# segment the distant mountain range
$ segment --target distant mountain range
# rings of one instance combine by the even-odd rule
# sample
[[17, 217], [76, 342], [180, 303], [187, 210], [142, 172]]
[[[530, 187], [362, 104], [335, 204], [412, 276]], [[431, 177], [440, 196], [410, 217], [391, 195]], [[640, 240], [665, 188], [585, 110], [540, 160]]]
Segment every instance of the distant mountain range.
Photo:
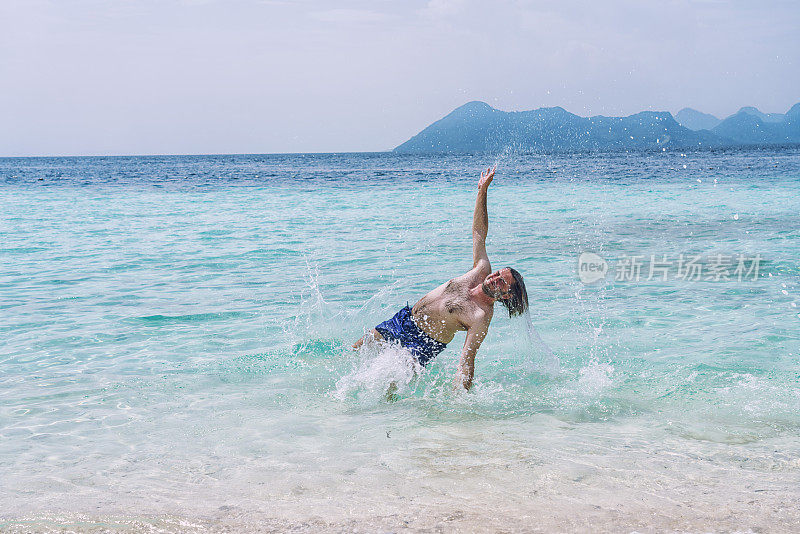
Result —
[[800, 144], [800, 103], [796, 104], [785, 114], [766, 114], [753, 107], [745, 107], [724, 120], [689, 108], [682, 109], [674, 118], [671, 113], [646, 111], [625, 117], [581, 117], [558, 107], [518, 112], [506, 112], [495, 109], [483, 102], [475, 101], [463, 105], [393, 150], [398, 153], [461, 153], [497, 151], [509, 147], [524, 151], [647, 148], [679, 148], [785, 144]]

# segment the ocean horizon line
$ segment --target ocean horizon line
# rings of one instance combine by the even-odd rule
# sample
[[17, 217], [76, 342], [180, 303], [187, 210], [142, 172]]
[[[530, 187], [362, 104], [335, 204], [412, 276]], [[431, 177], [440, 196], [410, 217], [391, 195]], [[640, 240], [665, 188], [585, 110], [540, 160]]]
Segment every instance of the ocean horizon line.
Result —
[[[319, 152], [275, 152], [187, 153], [142, 153], [120, 154], [67, 154], [45, 155], [0, 155], [0, 160], [30, 159], [83, 158], [101, 158], [194, 157], [273, 156], [297, 156], [366, 155], [395, 155], [400, 157], [415, 156], [444, 157], [450, 156], [491, 155], [497, 155], [499, 151], [451, 152], [436, 152], [417, 154], [401, 153], [392, 149], [383, 151], [341, 151]], [[755, 145], [741, 144], [724, 146], [670, 147], [653, 148], [647, 147], [630, 147], [582, 148], [546, 150], [513, 150], [519, 155], [532, 154], [584, 154], [629, 153], [694, 152], [751, 151], [800, 148], [800, 143], [779, 143]]]
[[222, 152], [196, 153], [141, 153], [119, 154], [66, 154], [44, 155], [39, 154], [33, 155], [29, 154], [23, 155], [0, 155], [0, 159], [34, 159], [38, 158], [42, 159], [53, 158], [119, 158], [142, 157], [197, 157], [220, 156], [255, 156], [310, 155], [341, 155], [364, 154], [383, 154], [392, 153], [392, 149], [383, 151], [340, 151], [318, 152], [311, 151], [307, 152], [239, 152], [224, 153]]

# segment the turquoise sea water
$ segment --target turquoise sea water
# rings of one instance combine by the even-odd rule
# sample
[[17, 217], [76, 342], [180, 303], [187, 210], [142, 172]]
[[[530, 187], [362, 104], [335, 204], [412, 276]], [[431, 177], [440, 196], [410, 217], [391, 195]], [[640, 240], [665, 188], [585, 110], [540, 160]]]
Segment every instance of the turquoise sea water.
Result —
[[[386, 154], [0, 159], [0, 501], [0, 529], [57, 529], [208, 530], [253, 526], [307, 530], [397, 530], [401, 528], [459, 530], [790, 530], [800, 527], [800, 149], [748, 151], [417, 157]], [[500, 165], [489, 195], [490, 229], [487, 249], [494, 268], [513, 266], [525, 276], [535, 331], [531, 340], [524, 319], [510, 320], [498, 311], [476, 361], [476, 386], [467, 394], [454, 394], [451, 384], [463, 333], [416, 378], [397, 350], [351, 352], [348, 345], [370, 328], [437, 285], [471, 268], [471, 217], [479, 169], [496, 162]], [[713, 280], [685, 280], [676, 275], [680, 254], [709, 265], [717, 255], [760, 259], [758, 276]], [[586, 286], [577, 276], [578, 255], [595, 252], [610, 264], [606, 280]], [[615, 280], [617, 271], [633, 255], [644, 262], [639, 280]], [[672, 262], [667, 278], [647, 275], [651, 254]], [[388, 403], [383, 394], [391, 380], [401, 384], [397, 401]]]

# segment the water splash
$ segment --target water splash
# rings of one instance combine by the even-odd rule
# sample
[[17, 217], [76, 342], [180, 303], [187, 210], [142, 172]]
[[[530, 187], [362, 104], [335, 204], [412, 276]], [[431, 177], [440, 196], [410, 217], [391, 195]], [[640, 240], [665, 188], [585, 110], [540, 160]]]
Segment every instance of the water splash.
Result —
[[306, 260], [305, 286], [300, 292], [300, 302], [298, 311], [290, 320], [282, 322], [281, 327], [289, 346], [293, 347], [304, 346], [310, 342], [318, 340], [337, 340], [342, 338], [342, 330], [341, 326], [344, 322], [344, 311], [336, 309], [333, 305], [325, 300], [320, 287], [320, 275], [318, 266]]
[[578, 387], [577, 392], [583, 396], [588, 397], [596, 397], [613, 385], [612, 377], [615, 371], [614, 366], [607, 362], [602, 362], [593, 360], [580, 369], [577, 384]]
[[[379, 289], [360, 306], [356, 311], [352, 312], [347, 318], [349, 322], [359, 324], [363, 318], [376, 318], [386, 314], [400, 301], [400, 290], [406, 290], [407, 281], [401, 279], [397, 279], [390, 284]], [[396, 313], [392, 310], [391, 314]], [[367, 329], [371, 330], [371, 326]]]
[[355, 369], [338, 380], [333, 396], [341, 401], [354, 394], [360, 401], [379, 401], [387, 398], [387, 392], [402, 396], [413, 390], [416, 383], [415, 378], [421, 374], [423, 369], [409, 351], [397, 345], [378, 342], [364, 344], [358, 353], [360, 357]]
[[493, 166], [496, 169], [501, 163], [505, 163], [511, 156], [517, 152], [511, 145], [507, 145], [496, 157]]
[[559, 373], [561, 369], [560, 361], [545, 342], [541, 338], [533, 324], [529, 310], [526, 310], [523, 315], [523, 321], [526, 333], [528, 344], [528, 351], [531, 356], [531, 361], [535, 369], [546, 374], [554, 375]]

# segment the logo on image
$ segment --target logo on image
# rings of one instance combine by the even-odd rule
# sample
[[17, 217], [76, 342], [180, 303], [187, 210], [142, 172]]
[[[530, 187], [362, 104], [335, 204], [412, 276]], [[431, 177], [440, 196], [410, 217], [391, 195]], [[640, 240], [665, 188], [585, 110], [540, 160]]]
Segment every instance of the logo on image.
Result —
[[589, 284], [604, 279], [608, 269], [608, 263], [601, 257], [595, 253], [585, 252], [578, 257], [578, 275], [580, 280], [585, 284]]

